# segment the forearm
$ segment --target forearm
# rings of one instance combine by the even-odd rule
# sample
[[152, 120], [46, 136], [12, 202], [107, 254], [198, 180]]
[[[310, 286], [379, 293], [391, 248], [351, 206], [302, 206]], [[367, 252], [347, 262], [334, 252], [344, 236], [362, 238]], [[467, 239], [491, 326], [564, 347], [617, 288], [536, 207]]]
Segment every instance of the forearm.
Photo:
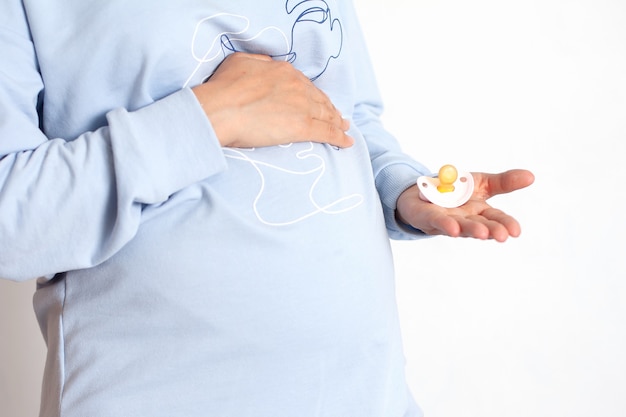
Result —
[[[135, 112], [118, 109], [107, 114], [109, 125], [92, 132], [88, 132], [70, 141], [62, 139], [47, 140], [37, 147], [7, 154], [0, 159], [0, 276], [15, 280], [27, 279], [73, 269], [93, 266], [111, 257], [136, 234], [141, 218], [141, 210], [144, 205], [161, 203], [176, 191], [225, 169], [225, 159], [209, 125], [189, 90], [183, 90]], [[0, 128], [4, 145], [8, 145], [9, 132]], [[24, 126], [24, 135], [34, 130], [30, 127]]]

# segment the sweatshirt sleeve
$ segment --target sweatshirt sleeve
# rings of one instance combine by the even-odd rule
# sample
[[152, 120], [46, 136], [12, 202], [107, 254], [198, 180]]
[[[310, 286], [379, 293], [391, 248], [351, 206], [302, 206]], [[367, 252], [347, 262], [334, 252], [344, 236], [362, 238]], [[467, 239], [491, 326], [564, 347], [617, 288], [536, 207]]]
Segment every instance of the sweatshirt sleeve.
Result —
[[431, 174], [429, 170], [423, 165], [404, 153], [395, 137], [388, 132], [383, 125], [380, 118], [383, 112], [383, 104], [378, 88], [376, 79], [362, 32], [352, 1], [342, 2], [347, 29], [347, 33], [353, 68], [357, 95], [353, 118], [355, 123], [365, 138], [370, 155], [376, 185], [382, 204], [389, 236], [394, 239], [414, 239], [426, 236], [420, 231], [398, 222], [395, 213], [397, 200], [401, 193], [414, 184], [419, 176]]
[[111, 110], [106, 117], [108, 124], [94, 131], [86, 132], [75, 138], [48, 138], [40, 128], [38, 109], [45, 90], [23, 10], [17, 10], [19, 2], [6, 2], [0, 18], [0, 43], [3, 54], [0, 64], [0, 278], [24, 280], [96, 265], [111, 257], [137, 233], [144, 205], [161, 203], [178, 190], [225, 170], [226, 163], [214, 131], [191, 90], [183, 89], [136, 111], [128, 111], [122, 108]]

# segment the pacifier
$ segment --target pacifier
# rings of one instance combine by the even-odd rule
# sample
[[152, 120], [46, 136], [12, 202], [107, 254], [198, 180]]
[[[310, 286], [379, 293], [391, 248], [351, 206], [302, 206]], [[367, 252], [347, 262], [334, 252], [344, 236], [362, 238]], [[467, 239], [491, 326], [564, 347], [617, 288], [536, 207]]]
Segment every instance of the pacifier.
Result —
[[445, 208], [453, 208], [461, 206], [469, 200], [472, 195], [474, 188], [474, 183], [473, 176], [468, 172], [463, 172], [459, 173], [453, 165], [448, 164], [441, 167], [437, 176], [433, 177], [429, 176], [420, 176], [417, 180], [417, 185], [423, 197], [432, 203]]

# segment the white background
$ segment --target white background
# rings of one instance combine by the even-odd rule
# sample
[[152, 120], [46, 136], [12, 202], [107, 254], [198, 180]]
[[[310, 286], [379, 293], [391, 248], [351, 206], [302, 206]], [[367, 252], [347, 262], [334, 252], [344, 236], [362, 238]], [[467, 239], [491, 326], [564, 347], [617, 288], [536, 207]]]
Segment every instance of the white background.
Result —
[[[531, 188], [494, 199], [492, 203], [515, 215], [523, 225], [523, 236], [503, 244], [443, 238], [414, 242], [395, 242], [400, 312], [404, 332], [409, 384], [428, 417], [624, 417], [626, 410], [626, 225], [624, 202], [626, 182], [626, 2], [619, 0], [392, 0], [386, 1], [356, 0], [387, 108], [384, 121], [409, 153], [435, 170], [450, 162], [465, 170], [498, 171], [516, 167], [532, 169], [537, 181]], [[45, 349], [30, 306], [34, 282], [20, 284], [0, 281], [0, 416], [5, 417], [36, 417]]]

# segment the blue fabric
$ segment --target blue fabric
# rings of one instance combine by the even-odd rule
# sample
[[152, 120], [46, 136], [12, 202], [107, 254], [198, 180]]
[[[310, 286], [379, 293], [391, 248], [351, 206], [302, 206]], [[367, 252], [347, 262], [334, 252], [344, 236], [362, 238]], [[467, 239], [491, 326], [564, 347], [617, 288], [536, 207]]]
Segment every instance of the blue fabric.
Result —
[[[91, 416], [317, 416], [413, 417], [421, 414], [407, 389], [395, 298], [389, 237], [404, 239], [420, 238], [396, 223], [394, 213], [397, 196], [427, 170], [406, 155], [380, 122], [381, 101], [352, 4], [346, 1], [205, 2], [67, 0], [59, 2], [7, 0], [0, 5], [0, 42], [3, 52], [0, 73], [0, 276], [18, 281], [40, 277], [34, 305], [49, 349], [42, 399], [42, 416], [78, 417]], [[222, 149], [210, 124], [190, 88], [204, 81], [227, 55], [235, 51], [262, 53], [290, 62], [323, 89], [350, 122], [355, 145], [346, 149], [311, 143], [253, 149]]]

